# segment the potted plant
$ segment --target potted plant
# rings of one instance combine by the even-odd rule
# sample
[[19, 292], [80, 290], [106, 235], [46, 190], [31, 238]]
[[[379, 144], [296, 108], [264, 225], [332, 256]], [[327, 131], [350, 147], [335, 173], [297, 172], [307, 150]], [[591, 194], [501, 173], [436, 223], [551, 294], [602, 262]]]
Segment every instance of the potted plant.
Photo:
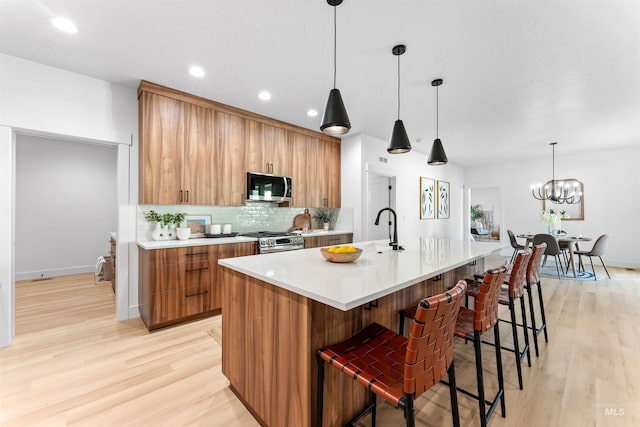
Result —
[[191, 233], [191, 229], [187, 227], [187, 223], [184, 223], [185, 216], [182, 212], [174, 215], [174, 220], [177, 225], [176, 234], [179, 240], [186, 240], [190, 238]]
[[315, 213], [314, 218], [318, 219], [323, 224], [323, 228], [326, 232], [329, 228], [329, 224], [333, 221], [335, 216], [335, 212], [333, 210], [320, 208], [321, 209], [317, 209]]
[[153, 210], [152, 210], [145, 214], [145, 219], [155, 223], [155, 227], [152, 231], [151, 236], [153, 240], [170, 240], [176, 238], [176, 223], [184, 222], [184, 213], [175, 214], [167, 213], [162, 215]]

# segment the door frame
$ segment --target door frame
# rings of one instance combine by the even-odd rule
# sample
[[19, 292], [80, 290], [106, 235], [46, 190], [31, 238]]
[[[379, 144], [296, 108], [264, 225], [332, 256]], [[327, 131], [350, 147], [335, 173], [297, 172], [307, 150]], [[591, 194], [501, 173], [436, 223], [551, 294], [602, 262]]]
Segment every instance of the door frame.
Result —
[[362, 220], [364, 235], [364, 241], [369, 241], [371, 233], [372, 227], [375, 227], [372, 219], [378, 212], [370, 212], [369, 202], [370, 198], [369, 191], [370, 176], [381, 176], [389, 178], [390, 184], [392, 188], [390, 192], [390, 196], [389, 207], [395, 210], [397, 197], [396, 190], [396, 174], [392, 169], [378, 165], [378, 164], [367, 163], [365, 167], [365, 196], [363, 203], [364, 204], [363, 211]]

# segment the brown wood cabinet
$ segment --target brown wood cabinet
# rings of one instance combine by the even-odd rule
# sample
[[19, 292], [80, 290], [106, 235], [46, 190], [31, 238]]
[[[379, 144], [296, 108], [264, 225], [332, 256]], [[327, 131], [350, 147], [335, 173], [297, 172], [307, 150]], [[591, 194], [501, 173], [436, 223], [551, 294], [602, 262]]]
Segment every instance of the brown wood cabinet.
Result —
[[188, 320], [218, 313], [222, 306], [221, 283], [221, 275], [217, 261], [222, 258], [255, 254], [255, 242], [244, 242], [240, 243], [148, 250], [139, 249], [139, 303], [141, 316], [147, 328], [151, 330]]
[[349, 244], [353, 242], [353, 233], [346, 233], [342, 234], [336, 234], [321, 236], [304, 236], [304, 243], [305, 249], [310, 248], [330, 246], [337, 245], [345, 244]]
[[156, 94], [143, 92], [140, 97], [140, 113], [139, 124], [140, 128], [139, 149], [139, 199], [140, 203], [176, 204], [181, 203], [180, 198], [182, 189], [184, 148], [185, 144], [184, 125], [184, 102]]
[[245, 164], [246, 172], [256, 172], [287, 176], [291, 176], [292, 172], [293, 154], [291, 144], [287, 136], [287, 131], [281, 128], [254, 120], [246, 119], [246, 135], [247, 149], [245, 155]]
[[312, 131], [192, 95], [144, 81], [139, 86], [139, 152], [140, 170], [139, 200], [140, 204], [186, 204], [232, 206], [244, 205], [246, 200], [246, 172], [258, 172], [293, 177], [293, 206], [340, 208], [340, 140]]

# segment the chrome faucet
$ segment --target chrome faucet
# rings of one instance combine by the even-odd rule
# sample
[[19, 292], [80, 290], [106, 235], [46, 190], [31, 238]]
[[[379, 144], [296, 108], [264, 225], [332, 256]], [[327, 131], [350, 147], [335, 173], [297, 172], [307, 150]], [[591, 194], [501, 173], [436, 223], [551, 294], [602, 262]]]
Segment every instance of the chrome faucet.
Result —
[[397, 216], [395, 211], [391, 207], [387, 207], [382, 209], [378, 212], [375, 222], [375, 226], [379, 225], [380, 216], [383, 212], [388, 210], [394, 216], [393, 224], [394, 226], [393, 239], [389, 239], [391, 240], [389, 244], [393, 250], [401, 250], [405, 249], [398, 245], [397, 232]]

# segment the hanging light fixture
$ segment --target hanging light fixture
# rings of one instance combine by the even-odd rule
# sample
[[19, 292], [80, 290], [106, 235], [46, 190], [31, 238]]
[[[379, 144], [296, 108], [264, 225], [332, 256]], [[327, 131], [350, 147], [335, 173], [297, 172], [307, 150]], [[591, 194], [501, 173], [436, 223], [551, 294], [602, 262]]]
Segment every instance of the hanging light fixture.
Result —
[[575, 180], [555, 180], [555, 146], [558, 142], [553, 142], [548, 145], [551, 145], [553, 154], [552, 161], [552, 180], [544, 186], [539, 183], [536, 185], [531, 185], [532, 196], [538, 200], [549, 200], [556, 204], [577, 204], [581, 202], [582, 198], [582, 193], [580, 190], [580, 183]]
[[431, 85], [436, 87], [436, 139], [435, 139], [428, 157], [428, 164], [436, 166], [439, 165], [444, 165], [448, 163], [448, 160], [441, 141], [438, 136], [439, 128], [439, 106], [438, 91], [438, 87], [443, 84], [443, 79], [436, 79], [431, 82]]
[[403, 123], [400, 119], [400, 56], [406, 52], [406, 45], [395, 45], [392, 50], [393, 54], [398, 57], [398, 118], [395, 122], [392, 133], [389, 146], [386, 150], [392, 154], [399, 154], [409, 152], [412, 148]]
[[343, 0], [327, 0], [328, 4], [334, 7], [334, 61], [333, 88], [330, 92], [323, 117], [320, 129], [325, 134], [333, 136], [343, 135], [349, 132], [351, 126], [339, 89], [336, 88], [336, 64], [337, 36], [336, 13], [337, 6], [341, 4]]

